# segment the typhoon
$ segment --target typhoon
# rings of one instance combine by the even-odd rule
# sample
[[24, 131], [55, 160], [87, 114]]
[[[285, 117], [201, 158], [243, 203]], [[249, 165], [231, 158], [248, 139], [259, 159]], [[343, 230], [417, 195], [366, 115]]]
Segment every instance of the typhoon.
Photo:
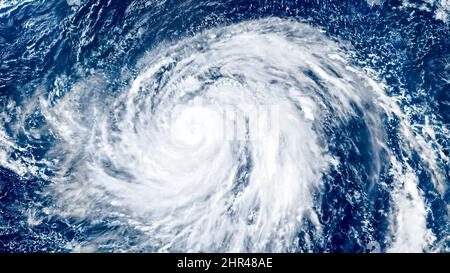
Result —
[[[181, 3], [158, 1], [5, 1], [0, 7], [0, 148], [0, 252], [57, 251], [110, 252], [449, 252], [449, 115], [450, 48], [447, 1], [430, 1], [416, 4], [379, 1], [339, 4], [332, 1], [306, 1], [251, 3], [247, 1], [188, 1]], [[427, 20], [430, 29], [411, 35], [409, 28], [426, 27], [420, 20]], [[412, 17], [403, 29], [398, 23], [405, 14]]]

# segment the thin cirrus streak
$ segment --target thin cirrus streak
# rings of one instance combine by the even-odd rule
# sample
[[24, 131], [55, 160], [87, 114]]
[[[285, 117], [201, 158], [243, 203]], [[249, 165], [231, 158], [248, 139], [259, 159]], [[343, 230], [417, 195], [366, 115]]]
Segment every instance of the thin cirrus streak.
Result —
[[[56, 205], [49, 209], [49, 214], [96, 221], [113, 216], [125, 226], [130, 226], [139, 231], [139, 243], [128, 248], [165, 252], [170, 251], [282, 252], [298, 250], [298, 233], [304, 226], [306, 219], [313, 224], [315, 233], [319, 238], [324, 227], [319, 218], [317, 208], [326, 178], [331, 171], [340, 171], [340, 158], [333, 152], [339, 144], [329, 137], [331, 128], [338, 128], [359, 117], [368, 129], [366, 149], [371, 153], [370, 183], [380, 183], [380, 174], [386, 168], [396, 181], [391, 196], [393, 205], [389, 213], [388, 251], [424, 251], [435, 239], [426, 222], [427, 208], [412, 167], [392, 152], [386, 142], [385, 119], [400, 119], [399, 132], [405, 155], [417, 150], [429, 166], [435, 188], [443, 194], [445, 181], [433, 157], [434, 150], [415, 133], [393, 98], [386, 96], [382, 86], [371, 73], [351, 64], [346, 50], [316, 29], [304, 23], [271, 18], [212, 29], [169, 45], [165, 44], [150, 51], [140, 60], [135, 78], [119, 95], [100, 99], [96, 94], [97, 86], [101, 86], [102, 77], [92, 76], [83, 80], [55, 104], [39, 98], [40, 109], [59, 140], [44, 162], [54, 175], [46, 193], [54, 198]], [[89, 236], [86, 241], [73, 247], [74, 252], [94, 250], [109, 240], [122, 237], [123, 229], [120, 228]]]

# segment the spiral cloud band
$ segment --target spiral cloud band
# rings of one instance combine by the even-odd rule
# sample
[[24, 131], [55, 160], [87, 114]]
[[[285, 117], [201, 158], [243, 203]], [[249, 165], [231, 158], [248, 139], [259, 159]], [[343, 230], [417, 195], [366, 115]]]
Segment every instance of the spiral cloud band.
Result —
[[[435, 187], [443, 191], [443, 179], [433, 159], [433, 151], [412, 129], [394, 99], [385, 95], [383, 85], [369, 72], [349, 62], [351, 50], [325, 36], [320, 30], [301, 22], [270, 18], [211, 29], [174, 43], [161, 45], [147, 52], [138, 63], [135, 74], [124, 71], [123, 78], [133, 78], [120, 92], [105, 99], [98, 96], [102, 77], [93, 75], [80, 81], [64, 96], [53, 104], [41, 97], [39, 104], [49, 125], [58, 137], [58, 142], [44, 163], [54, 175], [46, 193], [57, 201], [47, 213], [84, 221], [99, 222], [108, 218], [117, 222], [116, 228], [87, 238], [84, 244], [71, 247], [83, 251], [95, 250], [132, 229], [139, 239], [135, 242], [117, 246], [121, 250], [176, 251], [279, 252], [298, 251], [298, 235], [308, 224], [314, 235], [304, 235], [304, 248], [311, 244], [312, 236], [318, 239], [326, 226], [320, 219], [321, 193], [332, 172], [341, 172], [343, 161], [339, 153], [340, 149], [353, 150], [358, 154], [371, 154], [371, 161], [365, 168], [367, 187], [379, 187], [382, 183], [381, 173], [396, 177], [391, 196], [393, 205], [389, 213], [388, 251], [421, 251], [435, 239], [426, 225], [427, 208], [417, 184], [417, 178], [407, 161], [393, 154], [387, 144], [388, 139], [384, 124], [391, 119], [399, 120], [398, 132], [402, 137], [400, 148], [405, 156], [417, 150], [429, 166]], [[365, 129], [365, 136], [346, 136], [348, 142], [337, 138], [335, 132], [353, 126], [355, 120], [359, 120], [358, 126]], [[361, 193], [354, 192], [353, 199], [361, 199]]]

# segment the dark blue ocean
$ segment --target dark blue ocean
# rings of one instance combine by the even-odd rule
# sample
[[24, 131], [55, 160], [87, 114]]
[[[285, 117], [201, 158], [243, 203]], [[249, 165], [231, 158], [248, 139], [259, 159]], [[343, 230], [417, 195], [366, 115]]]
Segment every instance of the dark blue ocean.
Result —
[[[0, 0], [0, 252], [336, 252], [449, 252], [450, 244], [450, 6], [448, 1], [381, 0], [377, 1], [353, 0], [214, 1], [130, 0]], [[248, 104], [264, 106], [272, 114], [277, 104], [277, 138], [266, 132], [256, 136]], [[237, 124], [242, 116], [243, 138], [216, 141], [217, 120], [225, 113], [229, 116], [224, 125]], [[230, 121], [230, 109], [237, 113]]]

